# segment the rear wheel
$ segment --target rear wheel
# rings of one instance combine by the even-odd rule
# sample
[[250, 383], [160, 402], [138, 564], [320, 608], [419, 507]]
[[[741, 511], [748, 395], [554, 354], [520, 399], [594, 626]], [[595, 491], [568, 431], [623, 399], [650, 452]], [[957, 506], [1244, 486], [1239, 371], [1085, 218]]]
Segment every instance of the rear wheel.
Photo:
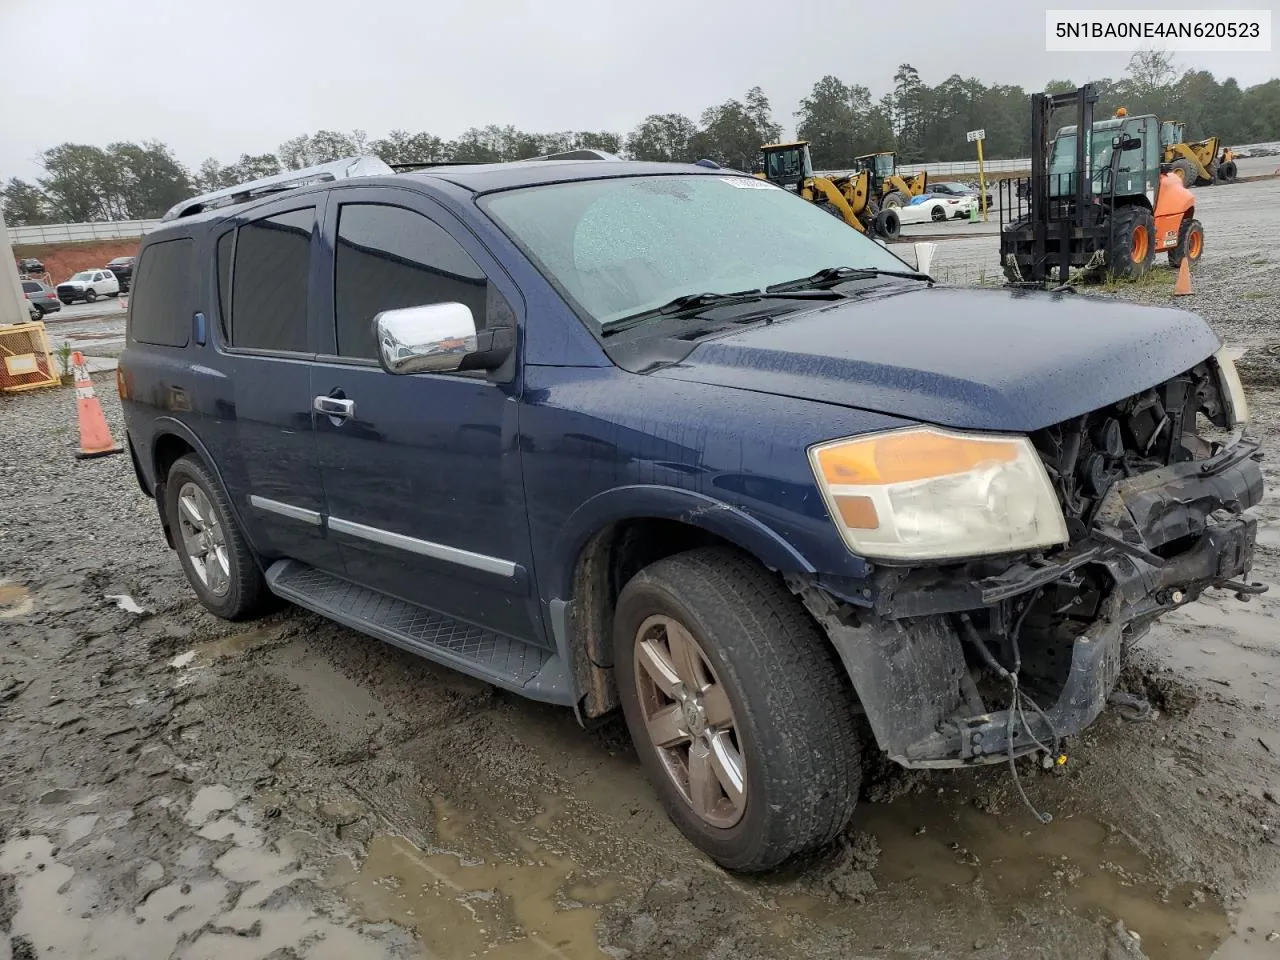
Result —
[[1150, 269], [1154, 256], [1154, 220], [1150, 211], [1140, 206], [1123, 207], [1115, 213], [1108, 241], [1106, 260], [1107, 271], [1113, 277], [1132, 280], [1138, 279]]
[[644, 771], [678, 829], [701, 850], [728, 870], [763, 871], [832, 840], [846, 825], [856, 802], [861, 773], [852, 692], [831, 646], [797, 600], [780, 581], [746, 557], [724, 548], [704, 548], [665, 558], [640, 571], [620, 592], [614, 622], [614, 663], [624, 713]]
[[1178, 268], [1185, 256], [1190, 267], [1195, 267], [1203, 252], [1204, 240], [1203, 227], [1199, 221], [1194, 219], [1185, 219], [1180, 226], [1178, 242], [1175, 247], [1168, 252], [1168, 261], [1171, 267]]
[[197, 457], [188, 455], [178, 459], [169, 471], [165, 492], [165, 507], [180, 561], [190, 583], [202, 604], [217, 616], [230, 620], [248, 619], [265, 610], [271, 598], [260, 570], [220, 487]]
[[1171, 173], [1179, 179], [1183, 185], [1189, 187], [1195, 184], [1198, 178], [1198, 173], [1195, 165], [1185, 158], [1179, 158], [1173, 162], [1171, 169]]
[[894, 191], [885, 196], [882, 206], [886, 208], [895, 208], [904, 206], [909, 202], [909, 198], [901, 191]]

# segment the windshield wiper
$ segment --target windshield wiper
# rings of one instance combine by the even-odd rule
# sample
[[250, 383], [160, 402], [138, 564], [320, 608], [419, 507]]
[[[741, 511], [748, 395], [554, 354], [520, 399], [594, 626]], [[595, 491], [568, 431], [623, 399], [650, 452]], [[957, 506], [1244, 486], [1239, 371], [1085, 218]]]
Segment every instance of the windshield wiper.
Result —
[[900, 271], [871, 268], [837, 267], [826, 267], [807, 277], [771, 285], [765, 288], [767, 292], [774, 293], [807, 290], [822, 290], [849, 281], [882, 277], [893, 277], [917, 280], [929, 280], [928, 275], [915, 271], [906, 270]]
[[605, 325], [602, 331], [602, 337], [618, 333], [659, 317], [671, 317], [692, 316], [708, 308], [769, 299], [818, 299], [823, 300], [842, 299], [845, 295], [832, 291], [797, 289], [793, 291], [785, 291], [769, 288], [765, 290], [750, 290], [728, 293], [704, 292], [679, 296], [658, 307], [621, 318]]

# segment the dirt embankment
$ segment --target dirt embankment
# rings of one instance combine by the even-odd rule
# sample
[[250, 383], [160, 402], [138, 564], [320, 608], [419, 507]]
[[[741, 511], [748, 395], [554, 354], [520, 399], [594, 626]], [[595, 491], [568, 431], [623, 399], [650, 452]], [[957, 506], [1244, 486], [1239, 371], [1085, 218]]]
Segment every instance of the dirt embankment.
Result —
[[14, 255], [18, 258], [35, 258], [41, 261], [54, 284], [62, 282], [78, 271], [102, 267], [115, 257], [136, 255], [140, 244], [138, 239], [58, 244], [34, 244], [14, 246]]

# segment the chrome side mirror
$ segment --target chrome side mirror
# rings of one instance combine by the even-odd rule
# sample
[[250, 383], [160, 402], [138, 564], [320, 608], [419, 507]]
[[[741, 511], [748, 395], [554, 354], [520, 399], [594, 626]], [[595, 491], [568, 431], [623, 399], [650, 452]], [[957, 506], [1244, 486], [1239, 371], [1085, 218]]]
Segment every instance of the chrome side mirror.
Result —
[[374, 317], [375, 336], [379, 347], [379, 358], [382, 368], [392, 374], [440, 373], [458, 371], [462, 366], [464, 358], [478, 350], [478, 337], [474, 318], [469, 306], [456, 302], [442, 303], [383, 311]]

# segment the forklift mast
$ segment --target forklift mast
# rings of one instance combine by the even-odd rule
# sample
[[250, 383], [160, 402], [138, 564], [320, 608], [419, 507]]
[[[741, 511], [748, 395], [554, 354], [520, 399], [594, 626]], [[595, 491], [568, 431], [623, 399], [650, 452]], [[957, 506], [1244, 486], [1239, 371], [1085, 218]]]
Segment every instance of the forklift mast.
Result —
[[[1056, 95], [1037, 93], [1032, 95], [1032, 187], [1030, 200], [1034, 255], [1042, 263], [1051, 248], [1064, 251], [1069, 248], [1072, 234], [1083, 231], [1089, 214], [1088, 203], [1092, 192], [1093, 174], [1090, 165], [1095, 105], [1099, 98], [1093, 84], [1087, 83], [1075, 91]], [[1075, 159], [1072, 173], [1050, 175], [1049, 162], [1054, 136], [1060, 123], [1055, 123], [1055, 115], [1064, 110], [1072, 110], [1076, 122]], [[1059, 282], [1064, 284], [1069, 280], [1070, 264], [1064, 255], [1059, 263]], [[1061, 181], [1065, 177], [1067, 182], [1051, 183], [1051, 175]]]

